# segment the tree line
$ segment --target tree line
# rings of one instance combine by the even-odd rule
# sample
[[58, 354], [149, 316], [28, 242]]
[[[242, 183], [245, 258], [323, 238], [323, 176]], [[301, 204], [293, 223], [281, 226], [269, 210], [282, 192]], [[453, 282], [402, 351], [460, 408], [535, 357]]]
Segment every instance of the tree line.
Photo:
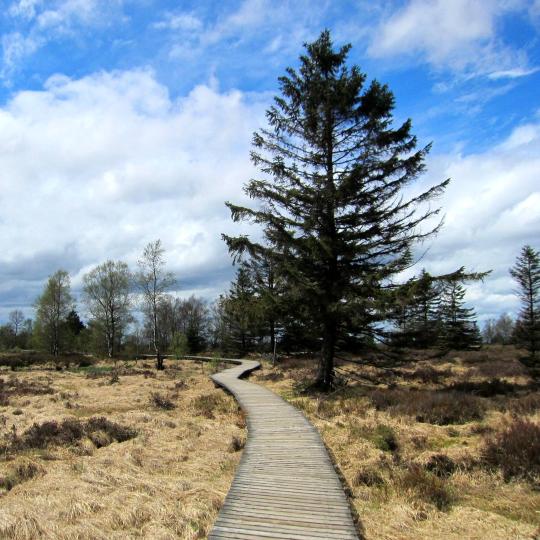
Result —
[[76, 302], [71, 289], [71, 281], [68, 272], [61, 269], [49, 276], [42, 292], [35, 302], [35, 320], [25, 319], [21, 310], [15, 310], [9, 315], [9, 323], [0, 327], [0, 343], [5, 348], [38, 348], [56, 356], [69, 352], [92, 352], [114, 359], [123, 354], [134, 355], [150, 353], [156, 356], [158, 369], [164, 369], [163, 355], [172, 351], [178, 354], [195, 353], [211, 345], [210, 308], [204, 300], [195, 296], [185, 299], [181, 299], [171, 294], [176, 282], [172, 273], [166, 270], [164, 252], [161, 240], [147, 244], [137, 264], [137, 268], [133, 273], [125, 262], [109, 260], [97, 266], [82, 277], [83, 282], [81, 302], [88, 316], [84, 323], [76, 309]]

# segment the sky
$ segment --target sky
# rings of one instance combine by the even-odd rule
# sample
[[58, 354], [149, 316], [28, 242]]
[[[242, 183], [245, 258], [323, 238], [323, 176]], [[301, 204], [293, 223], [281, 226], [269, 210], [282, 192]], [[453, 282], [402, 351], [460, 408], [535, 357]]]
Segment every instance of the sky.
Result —
[[258, 173], [248, 159], [253, 131], [265, 126], [265, 111], [279, 92], [278, 79], [288, 66], [296, 67], [305, 42], [314, 41], [325, 27], [331, 31], [335, 45], [352, 44], [348, 64], [357, 64], [369, 79], [387, 83], [396, 96], [395, 123], [411, 118], [420, 144], [433, 143], [425, 175], [418, 181], [417, 190], [450, 177], [451, 184], [437, 203], [442, 207], [446, 222], [440, 234], [417, 249], [418, 263], [414, 271], [448, 272], [465, 265], [470, 271], [493, 271], [483, 283], [468, 286], [467, 299], [481, 320], [518, 311], [519, 305], [508, 270], [525, 243], [540, 250], [540, 0], [411, 0], [401, 1], [243, 0], [201, 1], [137, 0], [0, 0], [0, 322], [15, 308], [28, 315], [48, 276], [61, 267], [70, 272], [74, 292], [79, 295], [84, 274], [107, 259], [124, 260], [133, 267], [147, 242], [160, 238], [165, 248], [168, 268], [176, 274], [180, 296], [196, 294], [211, 300], [227, 289], [234, 270], [220, 234], [254, 233], [248, 226], [233, 223], [223, 201], [247, 202], [241, 186]]

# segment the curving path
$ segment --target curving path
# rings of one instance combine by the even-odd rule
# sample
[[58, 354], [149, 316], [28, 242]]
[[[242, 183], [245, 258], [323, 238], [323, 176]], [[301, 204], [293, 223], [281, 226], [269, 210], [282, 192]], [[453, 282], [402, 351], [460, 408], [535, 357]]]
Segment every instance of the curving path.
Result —
[[318, 432], [299, 411], [269, 390], [255, 384], [240, 380], [242, 376], [260, 367], [257, 361], [236, 361], [239, 365], [212, 376], [213, 381], [231, 392], [247, 414], [248, 438], [237, 472], [223, 506], [208, 538], [212, 540], [236, 539], [333, 540], [358, 539], [348, 503], [340, 482]]

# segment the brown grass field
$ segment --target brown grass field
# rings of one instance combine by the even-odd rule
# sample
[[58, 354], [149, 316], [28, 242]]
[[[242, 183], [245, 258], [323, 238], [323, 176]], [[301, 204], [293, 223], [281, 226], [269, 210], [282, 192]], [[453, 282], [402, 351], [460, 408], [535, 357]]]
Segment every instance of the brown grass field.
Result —
[[[313, 361], [295, 359], [286, 360], [279, 368], [262, 370], [252, 379], [267, 386], [301, 409], [319, 430], [348, 487], [351, 504], [359, 518], [360, 526], [368, 540], [468, 539], [540, 539], [540, 455], [532, 456], [537, 470], [530, 478], [513, 477], [506, 482], [499, 467], [491, 467], [484, 463], [486, 444], [518, 418], [536, 423], [536, 450], [540, 449], [540, 395], [517, 358], [520, 352], [513, 349], [493, 347], [479, 351], [449, 353], [444, 358], [425, 360], [429, 353], [415, 354], [416, 362], [402, 367], [395, 373], [344, 363], [338, 372], [344, 377], [347, 371], [354, 375], [347, 386], [328, 396], [302, 394], [305, 382], [313, 377]], [[440, 390], [465, 381], [469, 383], [468, 393], [443, 392], [444, 400], [432, 397]], [[480, 398], [477, 393], [490, 394], [497, 387], [508, 394]], [[503, 384], [481, 385], [491, 380], [498, 375]], [[524, 433], [525, 445], [529, 444], [528, 433]]]
[[[112, 366], [104, 362], [88, 368], [58, 371], [47, 365], [15, 371], [0, 367], [0, 539], [205, 538], [230, 486], [245, 437], [245, 421], [233, 399], [213, 386], [208, 377], [213, 366], [184, 361], [168, 361], [166, 371], [157, 373], [150, 363], [121, 364], [118, 380], [112, 376]], [[472, 352], [451, 353], [434, 361], [429, 352], [414, 353], [415, 361], [392, 372], [344, 363], [338, 374], [349, 383], [328, 396], [303, 392], [315, 372], [312, 359], [285, 359], [273, 370], [269, 364], [251, 377], [253, 381], [267, 386], [301, 409], [316, 424], [342, 476], [366, 540], [431, 539], [540, 539], [540, 483], [538, 455], [527, 456], [533, 465], [524, 467], [519, 454], [521, 440], [533, 440], [540, 421], [540, 394], [517, 359], [519, 351], [494, 347]], [[506, 439], [500, 435], [514, 428]]]
[[[60, 538], [65, 539], [104, 539], [119, 538], [186, 539], [205, 538], [231, 483], [241, 452], [237, 451], [244, 436], [245, 423], [233, 399], [213, 386], [208, 377], [210, 367], [184, 360], [177, 368], [158, 373], [152, 367], [124, 369], [117, 382], [111, 383], [110, 365], [100, 364], [92, 379], [85, 374], [41, 369], [0, 373], [5, 388], [19, 388], [0, 409], [0, 437], [4, 447], [0, 464], [0, 539]], [[124, 442], [111, 442], [111, 436], [100, 430], [79, 438], [60, 429], [54, 441], [43, 445], [39, 437], [30, 438], [27, 431], [32, 424], [71, 419], [84, 422], [95, 417], [104, 417], [113, 422], [137, 431], [138, 435]]]

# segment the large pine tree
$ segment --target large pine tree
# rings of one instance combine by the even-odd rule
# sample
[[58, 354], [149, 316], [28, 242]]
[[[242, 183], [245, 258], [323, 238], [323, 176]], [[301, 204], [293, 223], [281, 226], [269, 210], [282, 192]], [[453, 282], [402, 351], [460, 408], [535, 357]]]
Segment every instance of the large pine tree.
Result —
[[534, 358], [540, 346], [540, 252], [536, 251], [530, 246], [526, 245], [522, 249], [513, 268], [511, 268], [510, 272], [512, 276], [517, 282], [519, 286], [518, 292], [522, 305], [518, 320], [516, 324], [516, 332], [518, 340], [525, 344], [532, 356]]
[[355, 66], [348, 68], [347, 61], [350, 45], [335, 49], [328, 31], [324, 31], [316, 41], [306, 45], [306, 54], [301, 56], [299, 70], [288, 68], [285, 76], [279, 79], [281, 93], [267, 112], [268, 128], [254, 134], [252, 158], [263, 174], [246, 185], [245, 192], [259, 203], [253, 209], [228, 203], [234, 220], [250, 220], [263, 228], [268, 245], [262, 246], [245, 237], [224, 237], [231, 252], [238, 255], [247, 250], [251, 253], [265, 253], [281, 276], [285, 277], [296, 298], [302, 298], [315, 332], [320, 336], [321, 358], [317, 385], [327, 390], [332, 384], [335, 350], [343, 338], [370, 336], [384, 315], [378, 308], [381, 290], [410, 263], [410, 249], [413, 244], [435, 232], [439, 226], [423, 227], [424, 222], [439, 211], [423, 205], [443, 191], [448, 181], [442, 182], [419, 194], [407, 196], [404, 191], [424, 170], [424, 161], [430, 146], [417, 149], [417, 139], [411, 132], [411, 120], [394, 128], [393, 122], [394, 96], [387, 86], [375, 81], [366, 86], [366, 76]]

